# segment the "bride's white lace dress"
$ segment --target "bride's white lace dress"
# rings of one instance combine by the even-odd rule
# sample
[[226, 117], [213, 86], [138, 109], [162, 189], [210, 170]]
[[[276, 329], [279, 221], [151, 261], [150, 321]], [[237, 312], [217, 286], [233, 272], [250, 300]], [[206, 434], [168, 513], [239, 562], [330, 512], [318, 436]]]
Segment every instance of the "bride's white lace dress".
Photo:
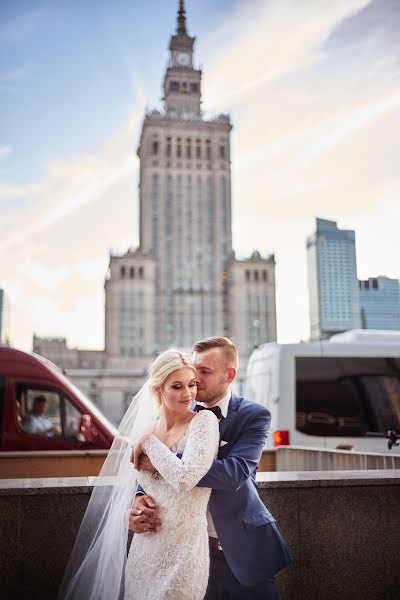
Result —
[[[219, 430], [217, 417], [210, 411], [202, 410], [191, 420], [185, 435], [172, 451], [163, 444], [153, 435], [142, 446], [159, 474], [158, 479], [146, 472], [140, 472], [138, 482], [159, 506], [162, 525], [156, 533], [146, 533], [134, 535], [127, 561], [125, 575], [125, 593], [124, 600], [203, 600], [207, 586], [209, 570], [209, 555], [206, 511], [211, 490], [207, 488], [195, 488], [196, 485], [209, 469], [217, 453], [219, 442]], [[175, 453], [183, 453], [181, 460]]]

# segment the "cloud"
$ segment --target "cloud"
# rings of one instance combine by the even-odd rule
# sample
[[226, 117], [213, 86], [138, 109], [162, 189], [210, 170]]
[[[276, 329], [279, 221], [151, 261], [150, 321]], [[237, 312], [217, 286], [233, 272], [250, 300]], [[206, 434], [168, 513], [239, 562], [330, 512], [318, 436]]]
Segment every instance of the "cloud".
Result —
[[143, 113], [143, 105], [139, 104], [130, 119], [104, 148], [96, 154], [81, 156], [69, 161], [58, 160], [50, 164], [43, 179], [27, 186], [21, 186], [0, 184], [0, 198], [32, 197], [29, 206], [20, 211], [16, 210], [8, 219], [8, 231], [0, 242], [0, 251], [4, 251], [47, 231], [71, 215], [79, 213], [87, 205], [91, 205], [117, 182], [128, 174], [130, 175], [136, 170], [132, 148], [132, 140], [135, 136]]
[[11, 147], [7, 146], [0, 146], [0, 159], [8, 157], [12, 152], [12, 151]]
[[[360, 230], [360, 239], [369, 233], [369, 247], [374, 249], [374, 258], [366, 243], [358, 244], [359, 265], [381, 263], [380, 272], [400, 273], [395, 257], [400, 254], [400, 244], [391, 224], [398, 221], [396, 203], [387, 204], [387, 194], [400, 197], [400, 181], [397, 162], [400, 134], [399, 46], [396, 37], [384, 32], [400, 27], [400, 16], [393, 3], [345, 2], [262, 2], [251, 26], [237, 18], [228, 24], [230, 35], [220, 35], [221, 39], [229, 39], [205, 75], [205, 85], [213, 91], [205, 96], [219, 113], [229, 106], [233, 115], [232, 156], [234, 246], [239, 255], [249, 254], [256, 245], [263, 253], [274, 252], [277, 262], [278, 340], [293, 341], [308, 336], [308, 301], [305, 239], [313, 231], [315, 216], [337, 219], [340, 226]], [[374, 220], [380, 224], [379, 234], [383, 236], [386, 222], [390, 243], [370, 246]], [[294, 289], [297, 303], [292, 302]]]
[[386, 112], [400, 108], [400, 87], [398, 91], [382, 98], [375, 102], [362, 107], [350, 114], [340, 122], [332, 125], [330, 131], [321, 132], [318, 141], [304, 150], [297, 160], [297, 166], [301, 163], [314, 158], [328, 151], [359, 129], [366, 126], [372, 121], [384, 115]]
[[[2, 217], [3, 233], [0, 243], [0, 286], [7, 290], [10, 301], [11, 337], [19, 346], [30, 349], [33, 330], [39, 335], [65, 335], [75, 344], [90, 347], [103, 345], [103, 285], [106, 272], [110, 245], [124, 244], [128, 248], [135, 240], [136, 227], [134, 206], [137, 192], [137, 161], [132, 150], [132, 141], [136, 139], [144, 108], [143, 98], [138, 93], [137, 102], [131, 116], [105, 145], [95, 153], [79, 156], [67, 161], [60, 159], [49, 164], [42, 178], [25, 186], [0, 183], [0, 198], [8, 210]], [[15, 203], [15, 198], [25, 202]]]
[[241, 4], [237, 14], [222, 26], [230, 32], [220, 36], [229, 40], [205, 73], [206, 103], [212, 110], [224, 104], [231, 106], [236, 102], [246, 102], [245, 95], [256, 94], [259, 89], [280, 78], [324, 60], [325, 54], [321, 48], [323, 43], [342, 20], [354, 14], [369, 4], [371, 0], [338, 0], [334, 2], [317, 0], [308, 0], [304, 2], [289, 0], [282, 0], [275, 2], [260, 0], [245, 9]]

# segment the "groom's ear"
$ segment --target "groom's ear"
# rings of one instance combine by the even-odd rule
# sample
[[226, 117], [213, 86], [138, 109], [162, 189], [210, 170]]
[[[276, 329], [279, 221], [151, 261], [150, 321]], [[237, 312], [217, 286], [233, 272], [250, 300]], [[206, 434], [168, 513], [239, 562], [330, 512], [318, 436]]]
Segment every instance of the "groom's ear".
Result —
[[230, 383], [235, 379], [237, 371], [236, 370], [234, 367], [230, 367], [228, 371], [228, 378], [227, 382]]

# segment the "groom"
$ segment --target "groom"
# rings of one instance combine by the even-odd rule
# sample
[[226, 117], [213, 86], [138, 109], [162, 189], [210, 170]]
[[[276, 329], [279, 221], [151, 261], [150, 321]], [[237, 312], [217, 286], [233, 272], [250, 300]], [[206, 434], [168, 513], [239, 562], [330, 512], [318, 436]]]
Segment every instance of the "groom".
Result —
[[[232, 341], [223, 337], [212, 337], [195, 344], [193, 348], [193, 361], [196, 367], [197, 391], [196, 401], [199, 407], [213, 409], [219, 418], [220, 436], [220, 446], [217, 458], [198, 486], [212, 488], [207, 514], [210, 551], [210, 576], [205, 600], [234, 599], [251, 599], [276, 600], [279, 596], [274, 575], [292, 561], [284, 541], [275, 524], [275, 520], [259, 498], [255, 481], [256, 470], [266, 440], [271, 418], [268, 410], [260, 405], [246, 400], [231, 393], [230, 386], [236, 375], [238, 364], [238, 353]], [[138, 494], [129, 517], [129, 528], [135, 533], [146, 531], [155, 531], [160, 522], [157, 507], [151, 497]], [[147, 457], [142, 457], [141, 468], [155, 471]]]

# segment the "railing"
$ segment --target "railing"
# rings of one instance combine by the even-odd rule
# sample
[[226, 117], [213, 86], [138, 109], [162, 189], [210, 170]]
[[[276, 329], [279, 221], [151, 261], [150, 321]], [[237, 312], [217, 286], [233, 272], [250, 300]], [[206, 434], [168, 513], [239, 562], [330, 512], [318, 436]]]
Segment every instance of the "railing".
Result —
[[[265, 451], [265, 456], [264, 460], [260, 461], [261, 466], [260, 471], [269, 469], [263, 469], [263, 464], [272, 464], [275, 468], [270, 470], [283, 471], [316, 471], [341, 470], [400, 469], [400, 454], [371, 453], [342, 450], [336, 450], [320, 449], [292, 446], [282, 446], [270, 451]], [[270, 456], [271, 452], [275, 453], [274, 461]]]

